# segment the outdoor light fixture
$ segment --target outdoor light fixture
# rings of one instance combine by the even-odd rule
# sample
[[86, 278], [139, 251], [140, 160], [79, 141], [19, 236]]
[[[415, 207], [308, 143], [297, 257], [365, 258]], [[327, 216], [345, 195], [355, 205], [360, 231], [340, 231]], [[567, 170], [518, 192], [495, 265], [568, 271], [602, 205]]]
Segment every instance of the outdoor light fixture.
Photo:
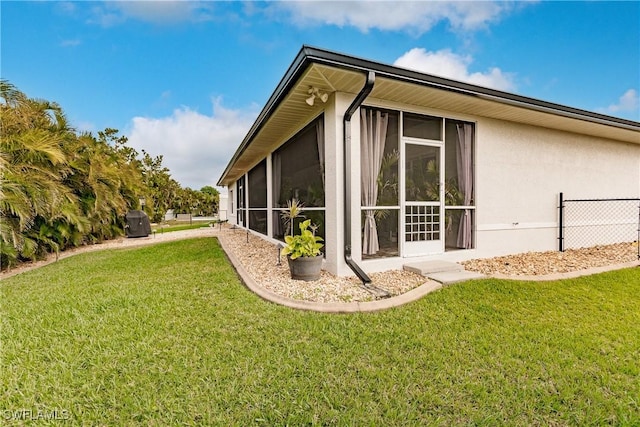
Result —
[[320, 91], [318, 88], [313, 87], [309, 87], [308, 91], [309, 97], [305, 100], [306, 102], [309, 106], [313, 106], [315, 101], [316, 97], [319, 98], [325, 104], [328, 99], [329, 95], [325, 92]]
[[276, 257], [277, 261], [276, 265], [279, 266], [281, 266], [281, 251], [284, 247], [285, 246], [280, 243], [276, 244]]

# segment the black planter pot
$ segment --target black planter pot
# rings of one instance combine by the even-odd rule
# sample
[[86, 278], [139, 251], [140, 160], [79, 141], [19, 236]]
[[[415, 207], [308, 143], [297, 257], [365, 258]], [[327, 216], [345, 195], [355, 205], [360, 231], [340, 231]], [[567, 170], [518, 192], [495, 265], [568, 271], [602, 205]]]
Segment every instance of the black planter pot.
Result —
[[297, 280], [312, 281], [319, 280], [323, 256], [319, 255], [315, 257], [300, 257], [293, 260], [289, 257], [287, 257], [292, 279]]

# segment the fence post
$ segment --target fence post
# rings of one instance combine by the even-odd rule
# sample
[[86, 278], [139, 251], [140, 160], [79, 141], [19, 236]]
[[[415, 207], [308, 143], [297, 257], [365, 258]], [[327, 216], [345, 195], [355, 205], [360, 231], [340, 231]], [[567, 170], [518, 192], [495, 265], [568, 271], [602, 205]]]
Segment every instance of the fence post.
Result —
[[640, 260], [640, 203], [639, 201], [638, 208], [638, 234], [637, 241], [638, 253], [637, 251], [638, 260]]
[[559, 218], [558, 247], [560, 252], [564, 252], [564, 203], [563, 192], [559, 192]]

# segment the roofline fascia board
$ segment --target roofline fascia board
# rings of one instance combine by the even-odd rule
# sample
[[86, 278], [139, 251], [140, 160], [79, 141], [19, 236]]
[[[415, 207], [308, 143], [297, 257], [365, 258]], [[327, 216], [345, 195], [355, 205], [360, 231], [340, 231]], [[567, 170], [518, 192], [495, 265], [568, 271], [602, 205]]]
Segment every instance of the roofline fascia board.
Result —
[[264, 125], [267, 119], [283, 100], [309, 65], [316, 63], [364, 73], [374, 71], [378, 78], [385, 78], [439, 89], [526, 109], [594, 123], [632, 131], [640, 132], [640, 122], [615, 117], [502, 91], [462, 82], [369, 60], [309, 46], [303, 45], [296, 57], [275, 89], [226, 167], [217, 184], [221, 185], [235, 163]]
[[303, 46], [272, 94], [252, 125], [247, 134], [230, 160], [222, 175], [218, 181], [217, 185], [221, 186], [224, 179], [226, 177], [237, 160], [250, 143], [254, 136], [258, 133], [265, 123], [267, 119], [288, 93], [302, 73], [306, 70], [309, 60], [305, 52], [305, 46]]
[[475, 85], [403, 68], [316, 48], [307, 47], [307, 52], [316, 62], [364, 72], [371, 70], [375, 71], [378, 77], [384, 77], [395, 80], [399, 80], [420, 85], [433, 87], [470, 96], [474, 96], [493, 101], [568, 117], [636, 131], [640, 131], [640, 122], [625, 119], [567, 106], [498, 90]]

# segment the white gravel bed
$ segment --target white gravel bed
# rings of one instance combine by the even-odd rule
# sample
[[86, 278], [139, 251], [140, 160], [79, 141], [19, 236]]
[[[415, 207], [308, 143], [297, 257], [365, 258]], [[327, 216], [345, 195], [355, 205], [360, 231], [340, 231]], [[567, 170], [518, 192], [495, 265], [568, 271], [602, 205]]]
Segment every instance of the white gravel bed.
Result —
[[638, 260], [638, 242], [633, 242], [608, 245], [603, 245], [586, 248], [574, 249], [569, 249], [564, 252], [553, 251], [541, 252], [532, 252], [486, 259], [479, 259], [467, 261], [461, 263], [466, 270], [478, 272], [489, 275], [500, 274], [510, 276], [539, 276], [560, 273], [567, 273], [597, 267], [602, 267], [633, 262]]
[[[218, 236], [225, 241], [225, 247], [232, 252], [245, 269], [258, 284], [272, 292], [292, 299], [317, 302], [357, 302], [371, 301], [376, 299], [370, 292], [363, 288], [361, 281], [355, 277], [344, 278], [335, 276], [322, 270], [320, 280], [308, 282], [291, 279], [286, 257], [281, 256], [280, 265], [277, 264], [277, 246], [249, 232], [247, 244], [247, 232], [240, 229], [224, 229]], [[401, 270], [394, 270], [380, 273], [373, 273], [369, 275], [374, 286], [387, 290], [393, 296], [402, 294], [421, 285], [428, 280], [424, 277], [414, 273]]]

